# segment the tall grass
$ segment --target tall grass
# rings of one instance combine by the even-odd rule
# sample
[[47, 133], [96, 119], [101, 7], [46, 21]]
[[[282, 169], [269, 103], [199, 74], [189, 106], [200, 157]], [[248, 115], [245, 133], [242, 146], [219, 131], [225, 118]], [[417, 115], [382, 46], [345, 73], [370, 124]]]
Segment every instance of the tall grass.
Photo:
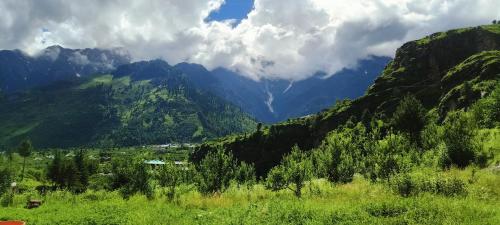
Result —
[[[277, 192], [266, 190], [261, 184], [250, 187], [233, 185], [224, 193], [207, 196], [203, 196], [190, 186], [182, 186], [178, 188], [179, 197], [170, 202], [158, 189], [152, 201], [141, 195], [132, 196], [129, 200], [123, 200], [118, 192], [90, 191], [77, 196], [63, 191], [52, 192], [43, 197], [32, 193], [25, 193], [16, 196], [12, 207], [0, 208], [0, 220], [11, 219], [22, 219], [31, 224], [338, 224], [499, 224], [500, 220], [500, 186], [500, 176], [489, 170], [477, 170], [469, 168], [465, 170], [452, 170], [439, 174], [446, 177], [455, 177], [467, 183], [468, 192], [467, 196], [456, 196], [452, 197], [429, 193], [423, 193], [405, 198], [392, 191], [385, 183], [373, 183], [357, 175], [352, 183], [340, 185], [334, 185], [324, 180], [314, 180], [306, 184], [302, 198], [296, 198], [291, 191], [284, 190]], [[24, 208], [27, 197], [36, 197], [44, 200], [44, 204], [39, 208], [30, 210]]]

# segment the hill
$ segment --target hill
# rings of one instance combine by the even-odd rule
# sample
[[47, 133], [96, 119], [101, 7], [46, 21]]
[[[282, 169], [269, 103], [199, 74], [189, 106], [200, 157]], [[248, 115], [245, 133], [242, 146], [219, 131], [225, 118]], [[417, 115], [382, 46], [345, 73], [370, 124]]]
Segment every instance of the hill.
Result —
[[227, 137], [219, 140], [203, 144], [192, 156], [193, 161], [198, 161], [209, 151], [221, 146], [233, 152], [236, 157], [245, 161], [255, 163], [258, 173], [263, 174], [280, 162], [282, 155], [290, 151], [291, 147], [297, 143], [301, 149], [311, 149], [318, 146], [329, 132], [350, 121], [354, 122], [368, 120], [375, 118], [383, 119], [391, 116], [401, 99], [406, 95], [411, 94], [421, 101], [427, 110], [438, 110], [442, 118], [448, 111], [466, 107], [482, 96], [487, 95], [497, 85], [499, 78], [500, 54], [500, 25], [489, 25], [480, 27], [468, 28], [433, 34], [423, 39], [407, 43], [397, 50], [395, 59], [389, 63], [380, 76], [370, 88], [365, 95], [353, 101], [347, 101], [339, 102], [336, 106], [316, 115], [289, 121], [270, 126], [251, 135]]
[[88, 78], [76, 79], [55, 82], [50, 85], [18, 93], [6, 95], [0, 102], [0, 143], [8, 146], [17, 145], [23, 138], [30, 138], [36, 147], [72, 147], [98, 145], [103, 146], [122, 146], [165, 143], [170, 142], [196, 142], [211, 138], [252, 130], [255, 126], [255, 121], [238, 108], [220, 98], [195, 87], [184, 74], [161, 60], [127, 64], [119, 67], [110, 74], [89, 76]]

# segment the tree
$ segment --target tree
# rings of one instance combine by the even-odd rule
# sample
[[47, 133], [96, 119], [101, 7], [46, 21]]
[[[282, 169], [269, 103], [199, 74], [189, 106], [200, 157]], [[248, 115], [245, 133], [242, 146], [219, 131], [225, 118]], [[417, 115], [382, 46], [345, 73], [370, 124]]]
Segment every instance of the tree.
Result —
[[200, 192], [204, 194], [208, 194], [223, 191], [229, 187], [230, 182], [234, 177], [234, 175], [236, 164], [232, 154], [230, 152], [226, 153], [220, 146], [217, 150], [209, 152], [201, 161], [197, 169], [197, 185]]
[[61, 155], [59, 151], [55, 151], [54, 154], [54, 158], [51, 163], [48, 167], [47, 174], [48, 178], [53, 182], [56, 187], [63, 188], [64, 186], [63, 166]]
[[493, 20], [492, 23], [493, 24], [497, 24], [498, 23], [497, 20]]
[[383, 179], [387, 180], [392, 176], [399, 173], [408, 172], [412, 166], [412, 153], [415, 153], [414, 147], [409, 139], [405, 136], [398, 134], [392, 134], [390, 133], [380, 141], [376, 142], [372, 154], [366, 158], [368, 167], [367, 173], [372, 180]]
[[256, 179], [255, 170], [255, 166], [254, 168], [253, 164], [248, 164], [244, 162], [241, 162], [239, 166], [237, 168], [235, 173], [235, 177], [238, 184], [239, 185], [247, 184], [249, 187], [255, 183]]
[[76, 155], [74, 158], [74, 163], [76, 168], [77, 174], [78, 185], [73, 189], [77, 192], [80, 193], [84, 192], [87, 188], [88, 184], [89, 171], [88, 164], [85, 160], [85, 154], [83, 149], [81, 149]]
[[9, 169], [5, 168], [2, 170], [0, 170], [0, 197], [5, 193], [7, 192], [10, 187], [12, 180], [13, 177], [11, 172]]
[[326, 177], [329, 181], [334, 182], [347, 183], [352, 181], [357, 166], [355, 160], [355, 159], [360, 157], [361, 152], [360, 147], [357, 142], [364, 139], [362, 138], [363, 134], [353, 134], [356, 132], [351, 132], [355, 129], [348, 128], [330, 133], [325, 139], [323, 143], [314, 154], [315, 161], [317, 165], [314, 171], [318, 171], [320, 176]]
[[119, 161], [113, 161], [113, 168], [112, 189], [119, 189], [123, 197], [127, 199], [132, 195], [139, 192], [145, 195], [149, 198], [153, 198], [153, 188], [150, 183], [151, 176], [147, 170], [146, 164], [142, 160], [138, 160], [131, 164], [128, 160], [123, 160]]
[[[311, 179], [312, 175], [312, 165], [311, 161], [304, 152], [303, 153], [296, 144], [289, 155], [285, 156], [280, 165], [277, 166], [271, 169], [268, 175], [266, 182], [266, 186], [274, 191], [282, 189], [287, 188], [293, 191], [295, 195], [300, 198], [302, 193], [302, 189], [304, 185], [305, 181]], [[294, 186], [293, 188], [290, 186]]]
[[443, 140], [446, 145], [446, 151], [443, 160], [443, 166], [449, 166], [452, 164], [462, 168], [475, 161], [476, 158], [481, 150], [482, 146], [477, 140], [478, 128], [476, 123], [469, 114], [462, 111], [451, 112], [445, 120], [443, 134]]
[[158, 178], [159, 184], [160, 186], [168, 189], [167, 196], [169, 200], [173, 200], [175, 197], [175, 191], [176, 187], [182, 182], [183, 175], [182, 177], [182, 169], [175, 165], [171, 163], [167, 163], [167, 164], [163, 166], [160, 170], [158, 174]]
[[26, 163], [26, 158], [30, 156], [32, 154], [33, 148], [30, 140], [24, 140], [20, 145], [18, 148], [18, 151], [19, 155], [23, 157], [23, 165], [21, 175], [21, 181], [23, 180], [24, 176], [25, 167]]
[[7, 159], [9, 162], [9, 169], [11, 169], [13, 160], [14, 159], [14, 155], [15, 149], [9, 148], [8, 150], [7, 148], [6, 155]]
[[474, 118], [478, 123], [480, 127], [487, 128], [494, 128], [500, 124], [500, 84], [498, 84], [489, 95], [480, 99], [471, 107], [471, 111]]
[[417, 99], [412, 95], [407, 95], [401, 100], [399, 105], [393, 115], [391, 123], [392, 127], [397, 130], [407, 133], [412, 141], [416, 143], [420, 144], [420, 133], [426, 124], [426, 111], [425, 109], [418, 99]]

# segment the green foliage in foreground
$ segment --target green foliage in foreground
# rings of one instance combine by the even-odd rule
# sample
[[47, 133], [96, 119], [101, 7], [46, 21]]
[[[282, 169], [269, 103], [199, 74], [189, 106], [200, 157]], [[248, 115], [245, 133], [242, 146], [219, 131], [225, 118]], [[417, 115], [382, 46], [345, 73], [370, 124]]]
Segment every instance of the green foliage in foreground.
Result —
[[31, 193], [15, 196], [13, 207], [0, 208], [0, 220], [11, 219], [22, 219], [33, 225], [50, 224], [338, 224], [497, 224], [500, 219], [499, 186], [500, 176], [489, 171], [480, 171], [475, 174], [474, 182], [468, 183], [467, 179], [473, 179], [472, 169], [463, 171], [454, 170], [438, 174], [448, 179], [459, 179], [465, 181], [468, 195], [447, 196], [425, 192], [407, 197], [401, 197], [382, 184], [372, 183], [360, 177], [355, 177], [352, 183], [334, 186], [324, 180], [316, 180], [306, 183], [302, 197], [297, 200], [292, 191], [286, 190], [274, 192], [265, 189], [260, 185], [253, 186], [252, 190], [231, 186], [226, 192], [213, 196], [203, 196], [189, 186], [178, 187], [177, 191], [181, 194], [177, 201], [171, 202], [157, 196], [149, 200], [141, 195], [135, 195], [124, 201], [117, 192], [90, 191], [80, 195], [74, 195], [67, 192], [53, 192], [42, 198], [45, 202], [40, 208], [30, 210], [23, 208], [26, 199]]

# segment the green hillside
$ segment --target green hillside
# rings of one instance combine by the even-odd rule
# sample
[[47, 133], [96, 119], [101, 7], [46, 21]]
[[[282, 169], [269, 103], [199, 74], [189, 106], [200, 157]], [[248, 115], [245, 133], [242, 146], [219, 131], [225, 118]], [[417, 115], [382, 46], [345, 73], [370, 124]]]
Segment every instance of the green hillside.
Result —
[[[57, 82], [53, 85], [6, 97], [0, 103], [0, 144], [9, 146], [16, 145], [23, 139], [30, 138], [36, 147], [116, 146], [123, 146], [177, 142], [196, 142], [233, 133], [249, 131], [255, 129], [255, 122], [238, 108], [212, 95], [194, 88], [181, 73], [172, 69], [168, 65], [150, 76], [141, 76], [134, 68], [127, 71], [128, 75], [98, 75], [82, 81]], [[152, 66], [144, 63], [137, 68]]]
[[428, 112], [438, 111], [438, 117], [442, 120], [450, 110], [455, 110], [468, 107], [478, 99], [491, 93], [497, 84], [500, 76], [500, 25], [490, 25], [480, 27], [468, 28], [433, 34], [421, 40], [413, 41], [405, 44], [397, 51], [395, 59], [390, 63], [364, 96], [352, 101], [339, 101], [335, 107], [314, 115], [270, 126], [258, 131], [251, 135], [226, 137], [217, 141], [205, 143], [192, 155], [192, 159], [196, 161], [202, 158], [207, 152], [221, 146], [232, 151], [236, 157], [255, 164], [259, 173], [263, 174], [280, 162], [282, 155], [290, 151], [291, 147], [296, 144], [302, 149], [308, 150], [317, 147], [321, 144], [328, 133], [349, 121], [353, 123], [362, 122], [368, 126], [373, 119], [389, 122], [393, 113], [403, 97], [410, 94], [416, 97], [423, 105]]

